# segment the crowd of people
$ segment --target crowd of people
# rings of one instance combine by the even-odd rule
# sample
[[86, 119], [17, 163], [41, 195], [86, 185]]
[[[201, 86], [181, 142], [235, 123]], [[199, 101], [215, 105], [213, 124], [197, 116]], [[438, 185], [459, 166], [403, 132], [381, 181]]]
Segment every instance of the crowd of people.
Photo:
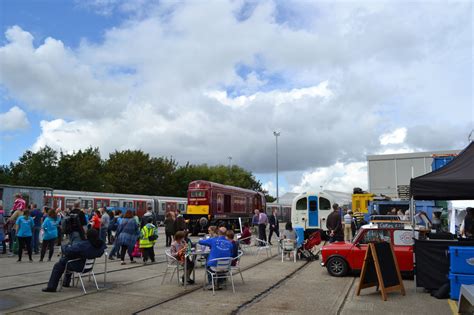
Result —
[[[9, 256], [18, 255], [18, 262], [22, 261], [26, 252], [29, 261], [33, 263], [33, 255], [38, 253], [40, 263], [46, 258], [51, 262], [56, 246], [60, 246], [59, 259], [54, 266], [47, 287], [42, 290], [46, 292], [55, 292], [68, 262], [77, 258], [85, 259], [70, 265], [73, 270], [81, 271], [86, 258], [96, 258], [102, 256], [107, 245], [111, 245], [109, 259], [113, 260], [119, 258], [122, 265], [126, 264], [127, 254], [131, 263], [136, 263], [136, 257], [142, 257], [145, 264], [155, 262], [154, 246], [158, 238], [158, 227], [156, 218], [151, 208], [140, 218], [131, 210], [124, 211], [118, 210], [113, 211], [102, 208], [94, 210], [81, 208], [79, 201], [75, 202], [72, 208], [64, 210], [60, 208], [54, 209], [45, 206], [40, 210], [35, 203], [28, 205], [19, 193], [15, 198], [14, 206], [7, 219], [0, 209], [0, 237], [4, 254], [7, 250], [6, 242], [8, 241]], [[187, 254], [195, 245], [189, 239], [184, 218], [179, 211], [170, 211], [163, 222], [166, 238], [165, 246], [170, 248], [170, 254], [183, 264], [187, 261], [187, 274], [180, 280], [189, 284], [195, 283], [190, 275], [194, 268], [194, 262]], [[262, 241], [255, 245], [264, 246], [267, 241], [270, 245], [273, 235], [291, 240], [296, 243], [296, 234], [289, 222], [286, 227], [285, 232], [280, 235], [278, 218], [275, 211], [269, 216], [255, 209], [252, 224], [245, 222], [240, 236], [241, 242], [250, 246], [252, 234]], [[206, 259], [206, 268], [209, 269], [216, 265], [216, 259], [226, 257], [237, 258], [240, 245], [240, 240], [236, 241], [234, 232], [223, 224], [219, 226], [209, 226], [208, 235], [197, 243], [209, 248], [209, 255]], [[68, 288], [70, 280], [70, 273], [64, 277], [63, 286]], [[218, 290], [221, 283], [216, 283]], [[269, 232], [267, 238], [267, 227]]]

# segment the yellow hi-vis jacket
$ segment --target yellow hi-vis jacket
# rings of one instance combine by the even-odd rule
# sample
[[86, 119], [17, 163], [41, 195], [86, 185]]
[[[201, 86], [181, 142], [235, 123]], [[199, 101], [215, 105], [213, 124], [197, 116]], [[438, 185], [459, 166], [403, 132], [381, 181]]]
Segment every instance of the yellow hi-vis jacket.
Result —
[[157, 230], [156, 228], [153, 224], [149, 223], [142, 228], [140, 232], [139, 247], [142, 248], [149, 248], [153, 247], [153, 246], [157, 239], [153, 240], [149, 240], [150, 236], [155, 235], [157, 235]]

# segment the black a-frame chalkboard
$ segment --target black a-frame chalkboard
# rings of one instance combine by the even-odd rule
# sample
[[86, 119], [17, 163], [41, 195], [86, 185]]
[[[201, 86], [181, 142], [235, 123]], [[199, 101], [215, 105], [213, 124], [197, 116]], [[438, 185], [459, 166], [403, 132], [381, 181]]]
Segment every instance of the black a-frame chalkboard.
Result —
[[356, 295], [360, 295], [361, 289], [367, 288], [375, 286], [380, 289], [384, 301], [387, 301], [387, 293], [400, 290], [403, 296], [405, 295], [405, 291], [402, 279], [396, 258], [391, 244], [386, 242], [382, 242], [378, 243], [370, 243], [367, 249], [360, 277], [360, 280]]

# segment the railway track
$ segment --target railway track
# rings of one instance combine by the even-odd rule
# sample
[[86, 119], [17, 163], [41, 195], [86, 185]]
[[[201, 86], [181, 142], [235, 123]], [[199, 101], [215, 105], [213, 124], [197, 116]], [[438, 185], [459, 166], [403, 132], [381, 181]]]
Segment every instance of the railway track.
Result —
[[235, 315], [240, 314], [245, 311], [245, 309], [258, 302], [273, 291], [279, 287], [284, 283], [306, 268], [311, 262], [307, 260], [303, 265], [298, 268], [268, 288], [260, 292], [250, 299], [242, 303], [233, 310], [232, 310], [230, 314]]
[[[136, 311], [131, 314], [137, 315], [149, 310], [153, 309], [161, 305], [177, 300], [181, 298], [189, 295], [199, 290], [202, 290], [202, 286], [197, 287], [183, 292], [154, 304], [148, 306], [142, 309]], [[305, 262], [305, 264], [299, 267], [294, 271], [270, 287], [256, 295], [256, 297], [264, 295], [269, 292], [274, 288], [278, 286], [285, 281], [301, 270], [307, 266], [311, 262]], [[244, 268], [242, 268], [242, 272], [252, 269], [269, 261], [280, 255], [277, 254], [258, 262]], [[254, 301], [254, 299], [251, 301], [247, 301], [238, 307], [237, 309], [243, 308], [245, 303], [245, 305]], [[234, 312], [231, 313], [234, 314]]]

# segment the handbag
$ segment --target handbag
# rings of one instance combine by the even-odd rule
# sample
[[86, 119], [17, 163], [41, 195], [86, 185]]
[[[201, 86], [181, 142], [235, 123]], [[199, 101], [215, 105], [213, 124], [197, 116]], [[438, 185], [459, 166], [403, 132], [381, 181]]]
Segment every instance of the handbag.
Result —
[[137, 258], [138, 258], [142, 257], [142, 253], [139, 246], [139, 242], [137, 241], [135, 245], [132, 253], [132, 257]]

